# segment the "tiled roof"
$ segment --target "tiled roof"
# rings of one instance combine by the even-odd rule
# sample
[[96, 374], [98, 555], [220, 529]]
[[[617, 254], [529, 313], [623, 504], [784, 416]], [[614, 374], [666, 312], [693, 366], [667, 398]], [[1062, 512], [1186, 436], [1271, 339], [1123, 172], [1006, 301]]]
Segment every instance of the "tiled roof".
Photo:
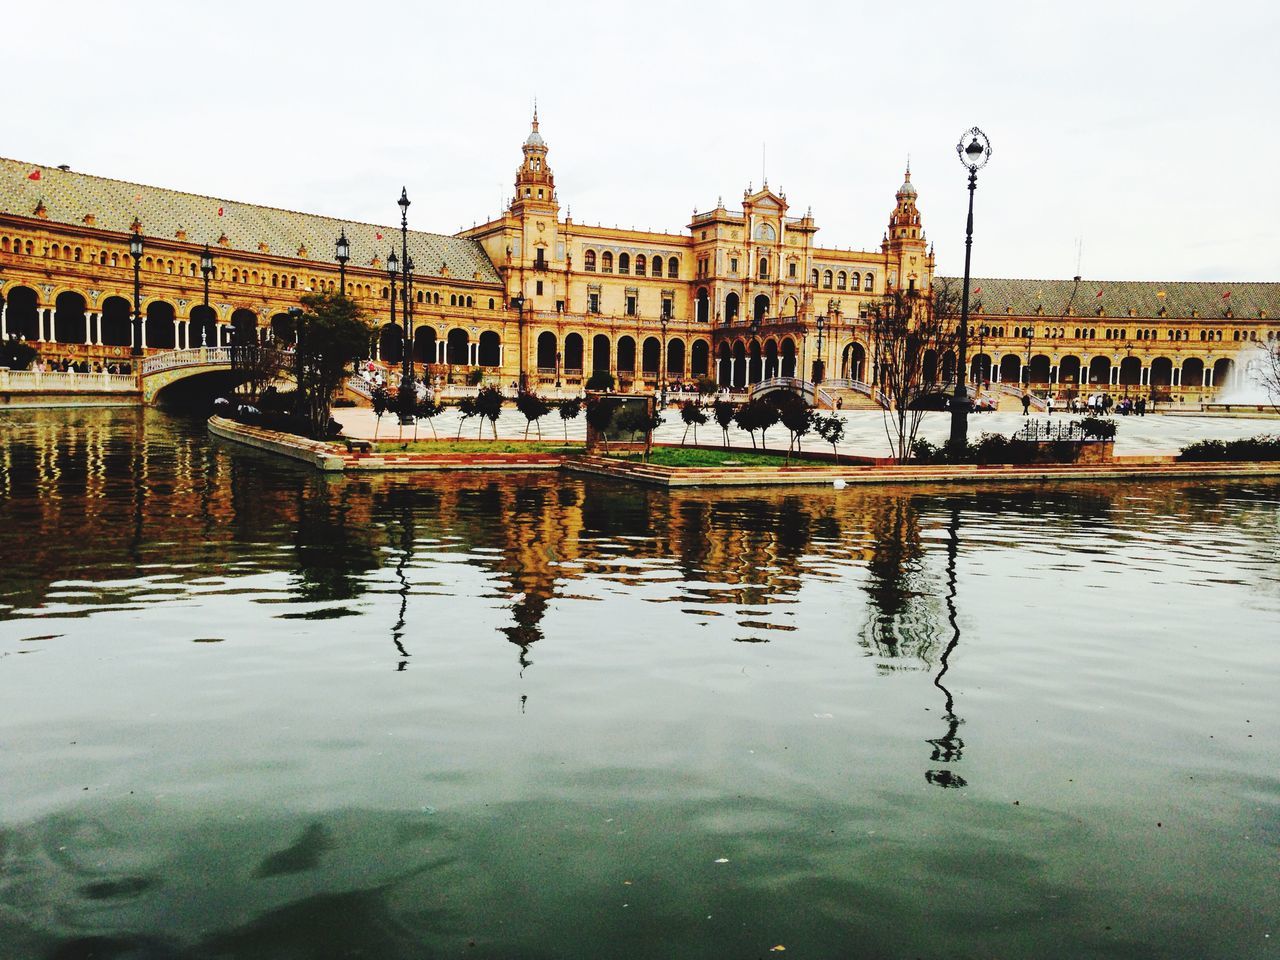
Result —
[[[31, 218], [42, 201], [50, 223], [84, 225], [86, 215], [93, 215], [95, 229], [127, 234], [135, 217], [141, 221], [144, 236], [175, 241], [179, 230], [185, 230], [187, 242], [259, 255], [263, 243], [271, 255], [333, 265], [334, 243], [342, 229], [351, 243], [351, 266], [368, 266], [375, 255], [384, 259], [393, 242], [399, 254], [399, 228], [348, 221], [142, 185], [8, 159], [0, 158], [0, 212]], [[500, 276], [477, 241], [417, 231], [409, 231], [409, 249], [420, 277], [436, 276], [444, 263], [451, 278], [500, 284]], [[228, 243], [219, 247], [216, 240], [225, 233]], [[29, 178], [38, 169], [40, 180]]]
[[[1082, 279], [1077, 286], [1074, 280], [971, 278], [971, 297], [980, 302], [985, 315], [1007, 314], [1009, 308], [1017, 316], [1036, 316], [1038, 305], [1046, 316], [1063, 316], [1070, 305], [1081, 318], [1096, 317], [1101, 306], [1105, 318], [1127, 318], [1132, 308], [1138, 318], [1157, 318], [1163, 306], [1169, 318], [1190, 318], [1196, 311], [1202, 319], [1225, 319], [1229, 309], [1236, 319], [1257, 318], [1262, 310], [1271, 318], [1280, 318], [1280, 282], [1103, 281]], [[962, 278], [938, 278], [959, 289]]]

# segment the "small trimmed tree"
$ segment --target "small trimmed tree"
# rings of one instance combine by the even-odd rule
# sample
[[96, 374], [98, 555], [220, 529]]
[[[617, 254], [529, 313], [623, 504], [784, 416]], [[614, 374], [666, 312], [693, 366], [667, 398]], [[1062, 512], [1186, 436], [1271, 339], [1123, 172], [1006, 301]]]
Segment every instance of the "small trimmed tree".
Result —
[[714, 378], [705, 375], [698, 378], [696, 383], [698, 392], [703, 401], [713, 395], [717, 392], [718, 386]]
[[468, 419], [478, 415], [479, 411], [477, 407], [475, 398], [469, 397], [462, 397], [458, 404], [458, 410], [460, 415], [457, 439], [460, 440], [463, 427]]
[[361, 310], [353, 301], [340, 294], [321, 292], [302, 295], [300, 300], [303, 309], [292, 316], [297, 336], [297, 344], [293, 356], [293, 368], [297, 384], [298, 414], [304, 419], [313, 438], [328, 436], [332, 401], [352, 369], [353, 360], [365, 350], [370, 334], [370, 327]]
[[620, 404], [618, 399], [606, 396], [602, 397], [588, 397], [586, 408], [586, 415], [587, 421], [592, 430], [599, 436], [604, 446], [606, 455], [609, 451], [607, 431]]
[[534, 392], [521, 391], [516, 397], [515, 405], [519, 412], [525, 416], [527, 422], [524, 437], [527, 441], [530, 426], [536, 424], [539, 439], [541, 439], [540, 419], [550, 413], [550, 407], [548, 403]]
[[389, 409], [392, 398], [384, 386], [376, 385], [371, 392], [371, 403], [375, 418], [375, 426], [374, 441], [376, 442], [381, 418]]
[[813, 408], [799, 398], [782, 406], [780, 413], [781, 421], [790, 433], [790, 439], [787, 454], [788, 463], [793, 447], [798, 453], [801, 449], [802, 437], [813, 428], [815, 416]]
[[697, 443], [697, 426], [707, 424], [708, 417], [696, 401], [686, 400], [681, 407], [681, 416], [686, 428], [681, 443], [683, 447], [691, 426], [693, 428], [696, 447]]
[[494, 386], [486, 386], [479, 391], [476, 397], [476, 405], [477, 411], [481, 418], [481, 431], [483, 424], [483, 420], [487, 419], [491, 424], [494, 439], [497, 439], [496, 426], [505, 399], [502, 394], [500, 389]]
[[723, 445], [727, 449], [729, 445], [728, 429], [735, 419], [735, 407], [731, 402], [724, 400], [717, 400], [713, 407], [713, 415], [723, 434]]
[[434, 418], [443, 412], [443, 406], [429, 395], [418, 401], [415, 411], [416, 416], [415, 425], [415, 439], [416, 441], [417, 420], [426, 419], [431, 427], [434, 439], [438, 439], [434, 424]]
[[564, 428], [564, 434], [566, 443], [568, 442], [567, 429], [569, 421], [578, 418], [582, 412], [583, 402], [582, 397], [575, 397], [561, 402], [558, 413]]
[[838, 454], [837, 445], [843, 439], [845, 430], [845, 421], [840, 415], [834, 413], [828, 416], [816, 418], [815, 428], [821, 438], [826, 442], [831, 444], [833, 449], [833, 455], [838, 464]]
[[613, 375], [605, 370], [600, 370], [592, 373], [586, 384], [586, 389], [593, 391], [605, 392], [612, 391], [615, 387], [615, 379]]

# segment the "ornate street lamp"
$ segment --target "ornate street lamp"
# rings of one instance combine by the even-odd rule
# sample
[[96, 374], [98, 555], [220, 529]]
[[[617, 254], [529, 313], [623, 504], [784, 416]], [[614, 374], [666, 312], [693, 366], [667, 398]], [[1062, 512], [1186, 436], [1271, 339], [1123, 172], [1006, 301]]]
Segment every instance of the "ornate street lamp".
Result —
[[558, 392], [561, 388], [562, 384], [561, 379], [562, 352], [557, 351], [555, 358], [556, 364], [556, 380], [555, 385]]
[[973, 205], [978, 171], [985, 166], [991, 155], [990, 141], [976, 125], [963, 135], [956, 149], [962, 163], [969, 172], [968, 183], [969, 199], [966, 226], [965, 255], [956, 386], [951, 407], [952, 414], [950, 444], [954, 450], [962, 450], [967, 444], [967, 430], [969, 403], [965, 382], [966, 378], [970, 273], [973, 224]]
[[394, 327], [396, 320], [396, 305], [397, 293], [396, 286], [399, 264], [393, 248], [389, 253], [387, 260], [387, 272], [390, 284], [389, 296], [390, 308], [390, 325]]
[[134, 272], [134, 303], [132, 356], [141, 357], [143, 353], [142, 340], [142, 325], [140, 295], [140, 269], [144, 243], [141, 233], [141, 222], [135, 218], [132, 225], [133, 231], [129, 239], [129, 251], [133, 260]]
[[345, 267], [350, 258], [350, 247], [349, 242], [345, 236], [345, 228], [342, 228], [335, 245], [336, 251], [336, 259], [339, 264], [340, 270], [340, 294], [345, 297], [346, 295], [345, 276]]
[[407, 250], [407, 211], [411, 203], [406, 190], [402, 185], [402, 194], [397, 202], [401, 209], [402, 229], [402, 252], [401, 257], [404, 339], [402, 362], [401, 397], [401, 415], [402, 423], [412, 419], [412, 409], [404, 398], [406, 390], [411, 392], [407, 395], [412, 396], [414, 377], [412, 350], [412, 312], [411, 285], [413, 264]]
[[[824, 325], [828, 319], [826, 315], [818, 314], [815, 318], [817, 333], [816, 357], [813, 362], [811, 375], [813, 384], [817, 386], [823, 378], [823, 339]], [[834, 300], [828, 302], [828, 311], [833, 313]]]
[[511, 305], [516, 307], [518, 311], [518, 351], [519, 355], [518, 374], [518, 389], [522, 393], [527, 391], [527, 375], [525, 369], [523, 319], [523, 309], [526, 299], [522, 293], [517, 293], [510, 301]]
[[659, 361], [660, 391], [660, 399], [661, 407], [665, 408], [667, 404], [667, 377], [668, 373], [667, 364], [668, 351], [667, 336], [668, 317], [664, 311], [660, 316], [660, 323], [662, 335], [662, 343]]
[[203, 289], [204, 293], [203, 304], [205, 311], [202, 315], [202, 320], [199, 330], [199, 346], [203, 348], [207, 345], [205, 341], [206, 337], [206, 329], [209, 306], [209, 288], [210, 280], [215, 268], [214, 260], [207, 243], [201, 256], [201, 264], [200, 268], [203, 276]]

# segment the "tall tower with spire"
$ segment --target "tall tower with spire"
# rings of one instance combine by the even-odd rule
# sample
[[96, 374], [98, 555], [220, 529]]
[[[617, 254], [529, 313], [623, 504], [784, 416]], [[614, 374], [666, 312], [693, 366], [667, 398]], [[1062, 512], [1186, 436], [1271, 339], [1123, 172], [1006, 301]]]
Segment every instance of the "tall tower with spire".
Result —
[[511, 211], [519, 217], [529, 213], [553, 216], [558, 215], [558, 202], [555, 195], [554, 176], [547, 162], [548, 146], [540, 133], [537, 109], [535, 104], [532, 121], [531, 130], [522, 147], [523, 162], [517, 172]]
[[917, 203], [918, 191], [911, 181], [910, 167], [908, 162], [903, 182], [895, 194], [895, 204], [882, 245], [882, 251], [886, 254], [888, 271], [887, 281], [889, 289], [925, 293], [929, 290], [934, 267], [933, 257], [928, 252], [925, 233]]

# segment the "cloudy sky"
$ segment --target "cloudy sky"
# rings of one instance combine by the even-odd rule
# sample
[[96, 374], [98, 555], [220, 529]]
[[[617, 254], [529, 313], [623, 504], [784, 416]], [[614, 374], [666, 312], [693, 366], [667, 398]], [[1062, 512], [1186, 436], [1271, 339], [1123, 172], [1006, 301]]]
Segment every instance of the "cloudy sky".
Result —
[[576, 3], [438, 2], [80, 2], [12, 4], [4, 15], [5, 135], [0, 155], [231, 199], [386, 223], [396, 219], [400, 185], [409, 189], [413, 226], [447, 233], [494, 215], [510, 190], [535, 95], [560, 195], [578, 221], [681, 231], [695, 208], [736, 204], [748, 183], [760, 186], [764, 146], [768, 181], [800, 212], [812, 205], [824, 245], [877, 248], [909, 155], [926, 228], [947, 274], [962, 270], [965, 176], [953, 149], [962, 131], [976, 123], [990, 135], [994, 152], [977, 191], [974, 275], [1067, 278], [1080, 270], [1095, 279], [1280, 280], [1280, 122], [1279, 5], [1272, 2], [925, 2], [911, 4], [703, 2]]

